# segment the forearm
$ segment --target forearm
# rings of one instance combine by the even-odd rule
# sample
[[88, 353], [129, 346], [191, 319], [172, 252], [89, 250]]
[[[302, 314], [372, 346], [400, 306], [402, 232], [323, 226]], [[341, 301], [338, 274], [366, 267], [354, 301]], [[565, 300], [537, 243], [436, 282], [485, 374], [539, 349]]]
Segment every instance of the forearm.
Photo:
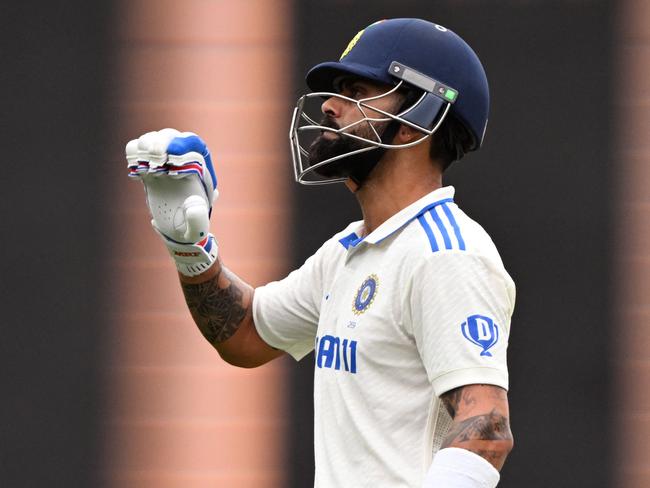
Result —
[[443, 443], [442, 448], [453, 447], [462, 448], [475, 453], [482, 457], [492, 464], [497, 470], [501, 470], [509, 453], [514, 445], [507, 418], [497, 411], [493, 411], [487, 414], [474, 416], [459, 422], [455, 423]]
[[220, 259], [205, 273], [194, 278], [179, 274], [182, 288], [189, 309], [194, 320], [204, 337], [215, 347], [231, 338], [239, 329], [245, 321], [252, 321], [251, 307], [253, 291], [252, 287], [248, 285], [222, 266]]
[[500, 480], [499, 471], [502, 467], [508, 454], [513, 446], [513, 439], [509, 424], [509, 410], [506, 391], [496, 386], [475, 384], [457, 388], [442, 395], [441, 400], [454, 421], [440, 449], [436, 454], [423, 482], [423, 488], [495, 488]]
[[252, 311], [252, 304], [253, 288], [223, 266], [219, 258], [207, 272], [195, 277], [190, 277], [179, 274], [180, 281], [188, 308], [197, 326], [204, 337], [219, 353], [227, 361], [238, 366], [249, 367], [258, 365], [248, 363], [244, 346], [247, 342], [245, 333], [240, 335], [235, 341], [231, 339], [242, 329], [251, 330], [253, 326]]
[[201, 333], [226, 362], [238, 367], [251, 368], [262, 365], [282, 355], [283, 351], [272, 348], [258, 334], [253, 321], [252, 308], [254, 289], [222, 265], [222, 260], [218, 259], [204, 274], [192, 277], [179, 274], [182, 288], [190, 312]]
[[505, 390], [497, 387], [486, 385], [468, 385], [451, 391], [444, 395], [442, 400], [454, 421], [452, 426], [443, 443], [442, 448], [453, 447], [465, 449], [475, 453], [487, 460], [498, 470], [502, 468], [509, 453], [513, 447], [514, 443], [509, 420], [509, 409]]

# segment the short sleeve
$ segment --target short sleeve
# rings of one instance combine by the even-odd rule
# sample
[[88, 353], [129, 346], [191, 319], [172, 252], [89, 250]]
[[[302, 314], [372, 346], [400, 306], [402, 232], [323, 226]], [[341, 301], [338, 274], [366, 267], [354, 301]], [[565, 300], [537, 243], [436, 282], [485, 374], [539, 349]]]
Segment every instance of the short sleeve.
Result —
[[501, 265], [481, 255], [459, 252], [432, 254], [426, 260], [414, 269], [406, 305], [409, 310], [414, 337], [428, 376], [438, 396], [454, 388], [470, 384], [493, 384], [508, 389], [508, 376], [506, 354], [515, 297], [514, 283]]
[[290, 273], [287, 277], [280, 281], [272, 282], [264, 286], [256, 288], [253, 299], [253, 316], [256, 329], [263, 340], [273, 347], [285, 351], [299, 361], [313, 349], [318, 325], [322, 297], [323, 279], [322, 259], [325, 251], [324, 246], [298, 269]]

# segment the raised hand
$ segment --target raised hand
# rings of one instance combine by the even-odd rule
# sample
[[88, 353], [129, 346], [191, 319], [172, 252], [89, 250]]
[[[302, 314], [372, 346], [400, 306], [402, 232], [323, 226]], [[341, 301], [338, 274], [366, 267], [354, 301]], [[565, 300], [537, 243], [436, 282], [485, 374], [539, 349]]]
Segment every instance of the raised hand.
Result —
[[218, 195], [216, 178], [209, 151], [204, 141], [194, 133], [167, 128], [159, 131], [149, 132], [127, 143], [125, 151], [130, 178], [142, 180], [146, 194], [146, 199], [152, 218], [151, 224], [163, 240], [181, 273], [188, 276], [195, 276], [207, 270], [217, 257], [217, 242], [208, 229], [212, 206]]

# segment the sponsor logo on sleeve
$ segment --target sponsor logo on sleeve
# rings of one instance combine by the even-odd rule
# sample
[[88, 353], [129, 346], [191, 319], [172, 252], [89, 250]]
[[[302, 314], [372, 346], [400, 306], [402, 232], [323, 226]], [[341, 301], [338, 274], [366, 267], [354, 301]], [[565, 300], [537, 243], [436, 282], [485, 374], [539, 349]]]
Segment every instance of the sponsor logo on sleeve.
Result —
[[480, 356], [486, 356], [491, 357], [492, 355], [489, 351], [497, 342], [499, 338], [499, 330], [497, 324], [489, 317], [481, 315], [473, 315], [468, 317], [466, 321], [461, 324], [461, 330], [464, 337], [469, 341], [482, 349]]

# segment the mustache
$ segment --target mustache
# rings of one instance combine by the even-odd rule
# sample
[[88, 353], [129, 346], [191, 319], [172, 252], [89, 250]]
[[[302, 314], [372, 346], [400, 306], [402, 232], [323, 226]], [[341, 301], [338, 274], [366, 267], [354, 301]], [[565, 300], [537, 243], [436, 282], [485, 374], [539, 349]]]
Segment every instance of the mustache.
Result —
[[340, 128], [340, 127], [332, 117], [328, 115], [325, 115], [320, 121], [319, 123], [321, 126], [337, 130], [341, 129]]

